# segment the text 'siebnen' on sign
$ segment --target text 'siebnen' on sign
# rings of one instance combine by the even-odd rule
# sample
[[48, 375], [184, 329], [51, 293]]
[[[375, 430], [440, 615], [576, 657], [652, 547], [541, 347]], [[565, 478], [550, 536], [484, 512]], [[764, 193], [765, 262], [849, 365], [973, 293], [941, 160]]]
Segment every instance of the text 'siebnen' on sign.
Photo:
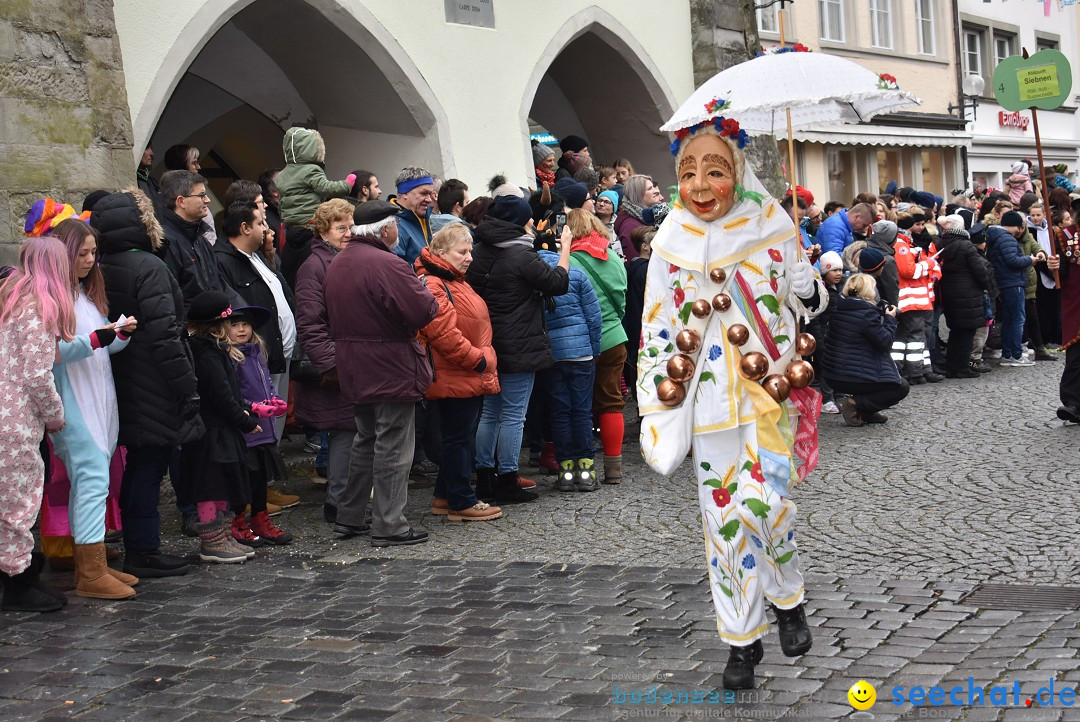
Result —
[[1024, 68], [1017, 71], [1019, 84], [1020, 97], [1021, 101], [1032, 101], [1055, 96], [1059, 93], [1059, 85], [1057, 68], [1053, 65], [1043, 65], [1043, 66]]
[[446, 22], [494, 29], [495, 25], [493, 0], [444, 0]]

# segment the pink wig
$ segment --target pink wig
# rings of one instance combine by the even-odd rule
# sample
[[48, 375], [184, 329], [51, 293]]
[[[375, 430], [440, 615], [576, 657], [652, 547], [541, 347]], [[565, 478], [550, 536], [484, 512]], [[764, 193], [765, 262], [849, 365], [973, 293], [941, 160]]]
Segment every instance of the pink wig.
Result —
[[71, 273], [67, 250], [63, 243], [52, 236], [28, 238], [22, 245], [20, 252], [19, 266], [0, 286], [0, 323], [7, 323], [28, 303], [33, 305], [48, 331], [66, 341], [73, 339], [75, 327], [74, 302], [71, 285]]

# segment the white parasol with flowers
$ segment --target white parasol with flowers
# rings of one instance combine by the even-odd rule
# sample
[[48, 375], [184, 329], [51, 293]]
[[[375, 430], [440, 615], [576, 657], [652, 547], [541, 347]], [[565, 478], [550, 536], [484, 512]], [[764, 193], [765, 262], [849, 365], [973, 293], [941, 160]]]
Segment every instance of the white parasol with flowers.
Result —
[[[793, 129], [824, 123], [862, 123], [878, 115], [918, 107], [922, 101], [910, 93], [900, 90], [896, 78], [886, 73], [878, 74], [856, 63], [837, 56], [814, 52], [800, 43], [789, 46], [784, 44], [783, 13], [780, 17], [780, 47], [720, 72], [701, 85], [660, 130], [675, 133], [674, 153], [678, 143], [706, 122], [723, 123], [728, 134], [736, 137], [741, 148], [752, 135], [774, 134], [782, 118], [787, 130], [789, 183], [793, 193], [796, 186], [796, 176]], [[794, 204], [795, 234], [799, 238], [798, 205]]]

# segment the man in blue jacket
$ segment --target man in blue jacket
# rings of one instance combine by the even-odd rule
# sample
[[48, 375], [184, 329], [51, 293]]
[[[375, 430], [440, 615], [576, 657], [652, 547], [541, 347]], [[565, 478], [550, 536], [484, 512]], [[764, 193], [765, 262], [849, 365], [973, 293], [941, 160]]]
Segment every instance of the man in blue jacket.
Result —
[[397, 194], [392, 202], [403, 210], [398, 219], [399, 245], [393, 249], [396, 254], [406, 260], [411, 266], [419, 256], [422, 248], [428, 245], [431, 237], [429, 222], [432, 207], [436, 200], [433, 177], [426, 169], [415, 167], [405, 167], [396, 178]]
[[846, 211], [838, 212], [826, 218], [819, 228], [814, 240], [821, 248], [821, 253], [833, 251], [841, 255], [845, 248], [854, 241], [853, 233], [863, 233], [875, 220], [874, 210], [868, 204], [860, 203]]
[[1042, 250], [1034, 256], [1022, 255], [1019, 240], [1025, 231], [1026, 223], [1021, 213], [1009, 210], [1003, 214], [999, 226], [991, 226], [987, 231], [987, 255], [994, 268], [996, 280], [1000, 291], [1002, 304], [1001, 333], [1002, 347], [1001, 366], [1035, 366], [1034, 361], [1028, 360], [1023, 354], [1021, 346], [1023, 330], [1026, 321], [1024, 296], [1028, 268], [1038, 260], [1046, 260]]

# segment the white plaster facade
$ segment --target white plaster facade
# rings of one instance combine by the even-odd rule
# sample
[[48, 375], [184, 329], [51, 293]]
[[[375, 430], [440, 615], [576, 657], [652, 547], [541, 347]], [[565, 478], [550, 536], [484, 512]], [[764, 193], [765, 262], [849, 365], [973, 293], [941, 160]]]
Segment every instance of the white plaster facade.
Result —
[[530, 184], [534, 181], [528, 142], [530, 117], [557, 135], [585, 132], [597, 162], [609, 163], [617, 156], [628, 156], [643, 170], [664, 177], [671, 174], [668, 138], [657, 129], [693, 90], [689, 4], [666, 2], [662, 12], [650, 0], [565, 0], [540, 5], [522, 0], [494, 0], [495, 29], [448, 23], [442, 0], [191, 0], [180, 3], [113, 0], [134, 132], [136, 158], [152, 140], [159, 163], [165, 147], [183, 141], [202, 149], [204, 170], [218, 160], [245, 177], [254, 178], [264, 167], [281, 164], [280, 133], [295, 123], [315, 122], [328, 142], [327, 174], [338, 179], [357, 167], [375, 171], [387, 191], [401, 166], [419, 164], [444, 177], [461, 177], [479, 196], [492, 173], [503, 171], [517, 184]]
[[992, 79], [999, 55], [1018, 55], [1025, 48], [1032, 54], [1045, 47], [1055, 47], [1069, 59], [1072, 66], [1073, 84], [1069, 99], [1060, 110], [1037, 112], [1046, 165], [1066, 163], [1075, 183], [1080, 157], [1080, 114], [1076, 111], [1080, 100], [1080, 5], [1059, 7], [1058, 3], [1008, 2], [1001, 0], [959, 0], [961, 53], [964, 73], [981, 75], [987, 85], [980, 99], [976, 117], [972, 122], [973, 140], [969, 155], [970, 174], [974, 181], [988, 187], [1002, 188], [1004, 180], [1009, 176], [1011, 163], [1029, 156], [1037, 166], [1036, 149], [1030, 111], [1020, 111], [1021, 126], [1014, 125], [1015, 116], [1003, 124], [1001, 116], [1003, 109], [993, 100]]

